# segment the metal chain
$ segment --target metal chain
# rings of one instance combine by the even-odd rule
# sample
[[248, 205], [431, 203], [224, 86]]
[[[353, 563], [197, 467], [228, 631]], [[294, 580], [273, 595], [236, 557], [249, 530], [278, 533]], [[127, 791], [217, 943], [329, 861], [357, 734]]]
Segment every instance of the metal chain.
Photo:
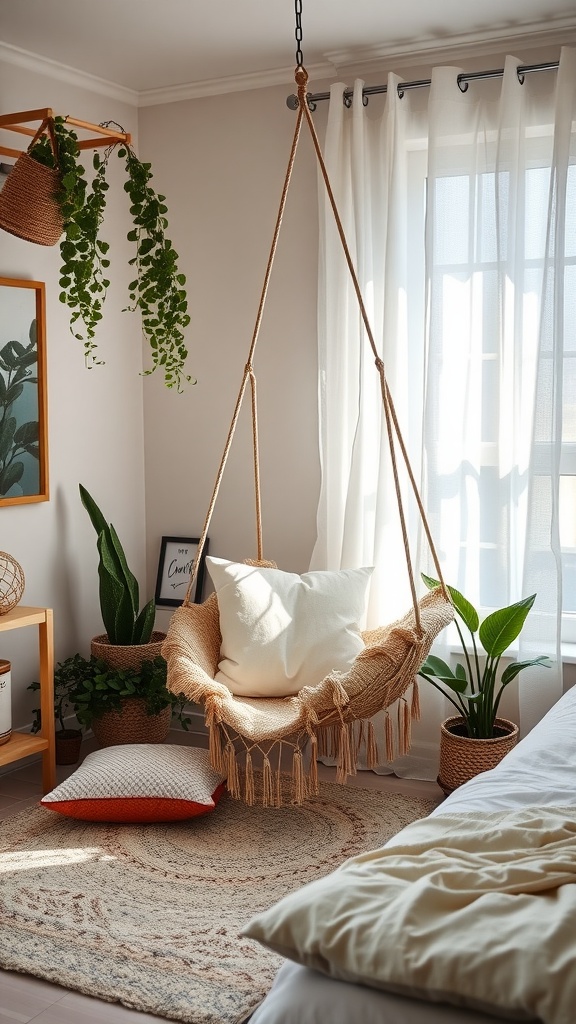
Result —
[[302, 0], [295, 0], [295, 13], [296, 23], [295, 36], [297, 44], [296, 55], [296, 64], [298, 68], [303, 67], [303, 55], [301, 46], [302, 40], [302, 27], [301, 23], [302, 5]]

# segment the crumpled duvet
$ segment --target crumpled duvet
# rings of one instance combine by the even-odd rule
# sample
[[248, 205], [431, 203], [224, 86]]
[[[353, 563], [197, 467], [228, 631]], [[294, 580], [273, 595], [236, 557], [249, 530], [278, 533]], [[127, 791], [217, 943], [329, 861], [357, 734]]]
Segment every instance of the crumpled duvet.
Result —
[[287, 957], [333, 977], [428, 1000], [470, 1007], [514, 1020], [540, 1020], [547, 1024], [576, 1024], [576, 808], [531, 808], [514, 811], [434, 816], [411, 824], [385, 847], [352, 858], [328, 876], [301, 888], [250, 922], [243, 933]]

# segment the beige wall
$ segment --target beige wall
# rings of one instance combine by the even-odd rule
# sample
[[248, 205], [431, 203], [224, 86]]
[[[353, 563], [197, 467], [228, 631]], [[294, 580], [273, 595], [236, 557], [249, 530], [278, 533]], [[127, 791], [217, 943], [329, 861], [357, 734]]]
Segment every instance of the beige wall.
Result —
[[[50, 502], [0, 508], [0, 549], [10, 553], [22, 564], [27, 578], [23, 604], [53, 607], [54, 613], [57, 659], [78, 651], [88, 653], [90, 637], [102, 629], [98, 601], [96, 537], [78, 495], [78, 482], [83, 482], [100, 503], [105, 514], [114, 521], [136, 573], [144, 580], [145, 571], [144, 460], [140, 331], [136, 317], [119, 312], [125, 303], [125, 287], [129, 280], [127, 261], [133, 253], [124, 233], [128, 230], [126, 198], [114, 167], [118, 187], [110, 189], [105, 238], [111, 243], [112, 280], [104, 325], [100, 333], [101, 353], [107, 365], [88, 371], [84, 365], [82, 345], [70, 336], [66, 308], [58, 301], [59, 247], [39, 247], [0, 231], [0, 276], [42, 281], [46, 283]], [[56, 113], [67, 113], [96, 122], [113, 118], [134, 132], [138, 126], [136, 109], [8, 64], [0, 64], [0, 109], [5, 113], [51, 105]], [[32, 695], [25, 692], [28, 681], [37, 678], [37, 638], [33, 627], [3, 634], [0, 655], [12, 661], [14, 727], [31, 721]], [[3, 133], [5, 144], [16, 148], [18, 135]]]

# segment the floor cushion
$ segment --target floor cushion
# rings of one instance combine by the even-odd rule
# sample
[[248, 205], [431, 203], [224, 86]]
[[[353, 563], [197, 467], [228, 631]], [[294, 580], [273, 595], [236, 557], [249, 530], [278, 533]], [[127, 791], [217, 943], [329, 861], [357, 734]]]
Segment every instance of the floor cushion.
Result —
[[103, 748], [89, 754], [77, 770], [40, 801], [43, 807], [70, 817], [86, 820], [114, 822], [160, 822], [186, 819], [212, 812], [226, 789], [224, 778], [210, 764], [208, 750], [188, 746], [157, 744], [125, 744]]

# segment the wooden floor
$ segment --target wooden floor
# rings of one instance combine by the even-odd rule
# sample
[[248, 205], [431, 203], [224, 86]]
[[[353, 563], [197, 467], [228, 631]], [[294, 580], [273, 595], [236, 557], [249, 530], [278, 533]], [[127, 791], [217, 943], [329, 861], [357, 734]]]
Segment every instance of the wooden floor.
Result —
[[[38, 1024], [153, 1024], [165, 1024], [165, 1019], [92, 998], [27, 975], [0, 970], [0, 1024], [28, 1024], [31, 1020]], [[40, 762], [21, 767], [0, 776], [0, 820], [36, 803], [42, 795]], [[350, 779], [348, 784], [385, 791], [399, 792], [429, 799], [439, 799], [443, 796], [435, 783], [399, 779], [394, 776], [379, 776], [371, 772], [362, 772]], [[334, 769], [319, 764], [319, 778], [329, 781], [334, 781]], [[76, 769], [76, 765], [71, 767], [58, 767], [57, 772], [59, 782]], [[83, 746], [83, 756], [92, 749], [88, 740]]]

